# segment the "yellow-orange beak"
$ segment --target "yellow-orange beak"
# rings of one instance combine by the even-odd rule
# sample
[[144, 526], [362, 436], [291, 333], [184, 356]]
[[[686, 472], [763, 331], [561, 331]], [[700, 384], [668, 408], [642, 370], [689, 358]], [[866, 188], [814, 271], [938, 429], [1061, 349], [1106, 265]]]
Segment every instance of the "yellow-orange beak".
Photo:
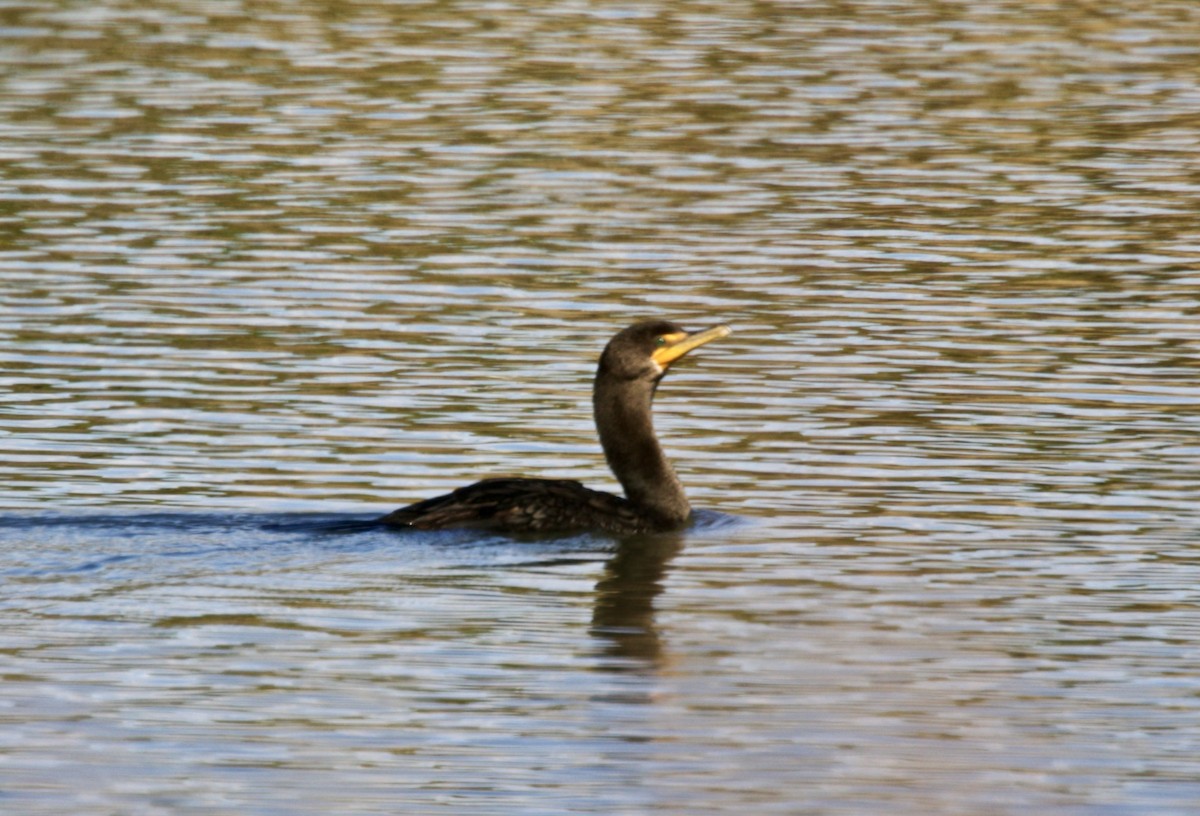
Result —
[[729, 326], [722, 324], [706, 330], [690, 334], [682, 333], [666, 335], [662, 338], [666, 343], [653, 351], [652, 358], [655, 363], [664, 368], [690, 351], [709, 342], [729, 335], [733, 331]]

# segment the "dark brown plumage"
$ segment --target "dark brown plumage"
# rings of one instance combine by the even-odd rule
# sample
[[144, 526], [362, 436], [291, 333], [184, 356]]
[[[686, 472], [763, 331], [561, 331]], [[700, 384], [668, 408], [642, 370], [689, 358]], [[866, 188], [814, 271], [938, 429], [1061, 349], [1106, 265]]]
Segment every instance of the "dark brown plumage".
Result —
[[691, 510], [679, 480], [662, 451], [653, 430], [651, 404], [657, 386], [670, 364], [696, 347], [729, 334], [731, 329], [722, 325], [693, 335], [667, 321], [644, 321], [614, 335], [601, 356], [594, 384], [593, 399], [595, 421], [608, 464], [625, 490], [625, 498], [585, 487], [577, 481], [527, 478], [488, 479], [397, 510], [379, 519], [389, 526], [422, 529], [473, 528], [512, 532], [564, 532], [594, 530], [620, 535], [675, 529], [687, 524]]

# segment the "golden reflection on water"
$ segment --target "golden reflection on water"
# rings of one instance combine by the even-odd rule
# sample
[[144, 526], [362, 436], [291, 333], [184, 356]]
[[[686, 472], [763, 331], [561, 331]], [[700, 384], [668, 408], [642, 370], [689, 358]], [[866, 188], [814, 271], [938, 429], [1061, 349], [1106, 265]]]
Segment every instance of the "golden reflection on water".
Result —
[[[1198, 801], [1192, 644], [1196, 639], [1198, 260], [1198, 14], [1194, 3], [640, 3], [104, 3], [10, 6], [0, 13], [0, 406], [3, 725], [7, 806], [23, 813], [239, 810], [370, 812], [712, 812], [751, 808], [829, 813], [1193, 812]], [[655, 422], [697, 507], [742, 516], [741, 525], [709, 524], [657, 547], [329, 534], [294, 513], [371, 515], [489, 474], [565, 476], [612, 489], [590, 422], [590, 377], [603, 342], [634, 318], [654, 315], [695, 328], [727, 321], [738, 333], [674, 371], [659, 391]]]

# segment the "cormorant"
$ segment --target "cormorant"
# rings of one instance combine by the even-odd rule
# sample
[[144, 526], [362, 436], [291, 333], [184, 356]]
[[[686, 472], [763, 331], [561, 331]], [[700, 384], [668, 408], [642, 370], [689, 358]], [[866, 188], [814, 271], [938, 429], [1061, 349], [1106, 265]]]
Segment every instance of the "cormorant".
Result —
[[390, 512], [378, 521], [391, 527], [422, 529], [471, 528], [513, 533], [597, 530], [619, 535], [666, 531], [685, 526], [692, 512], [681, 484], [654, 434], [651, 407], [655, 390], [671, 364], [696, 347], [730, 334], [731, 329], [724, 324], [693, 334], [668, 321], [652, 320], [636, 323], [613, 336], [600, 357], [593, 393], [594, 418], [607, 462], [624, 489], [625, 497], [586, 488], [579, 481], [529, 478], [493, 478]]

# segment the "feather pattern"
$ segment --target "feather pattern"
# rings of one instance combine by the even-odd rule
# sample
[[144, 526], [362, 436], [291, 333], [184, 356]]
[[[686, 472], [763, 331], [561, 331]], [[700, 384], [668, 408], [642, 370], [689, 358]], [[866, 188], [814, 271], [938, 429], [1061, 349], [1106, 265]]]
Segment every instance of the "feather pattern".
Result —
[[460, 488], [448, 494], [430, 499], [396, 510], [381, 519], [386, 525], [419, 529], [482, 528], [504, 532], [547, 532], [578, 528], [591, 528], [622, 535], [640, 533], [662, 528], [652, 518], [640, 513], [626, 498], [587, 488], [577, 481], [521, 478], [493, 478]]

